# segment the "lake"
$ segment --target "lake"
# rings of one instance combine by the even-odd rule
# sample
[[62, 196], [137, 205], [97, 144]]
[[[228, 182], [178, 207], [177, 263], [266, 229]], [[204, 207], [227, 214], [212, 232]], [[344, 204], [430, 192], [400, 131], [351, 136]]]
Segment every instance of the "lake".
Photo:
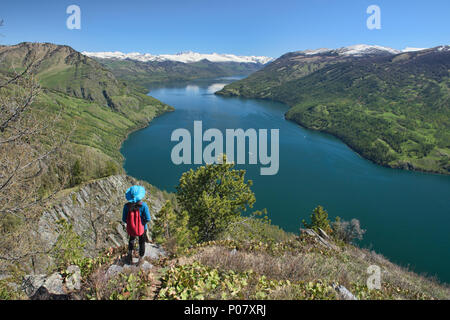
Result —
[[225, 98], [213, 94], [235, 78], [224, 78], [212, 80], [202, 80], [150, 88], [150, 95], [174, 107], [175, 112], [165, 114], [153, 120], [148, 127], [131, 134], [122, 146], [121, 151], [125, 158], [124, 168], [128, 174], [151, 183], [162, 190], [174, 191], [181, 174], [193, 166], [187, 165], [174, 165], [171, 160], [171, 150], [177, 143], [170, 140], [172, 131], [178, 128], [187, 128], [192, 134], [194, 121], [202, 121], [204, 131], [209, 128], [218, 128], [225, 134], [225, 129], [279, 129], [280, 162], [278, 175], [260, 176], [260, 165], [240, 165], [235, 167], [247, 169], [246, 177], [254, 182], [252, 189], [256, 196], [255, 209], [267, 208], [272, 223], [297, 234], [303, 219], [309, 220], [312, 210], [320, 204], [328, 211], [330, 219], [339, 216], [346, 221], [356, 217], [367, 232], [359, 245], [376, 251], [396, 263], [406, 266], [417, 272], [436, 276], [442, 281], [450, 283], [450, 177], [446, 176], [399, 170], [382, 167], [362, 158], [339, 140], [329, 135], [308, 130], [284, 119], [284, 113], [289, 109], [286, 105], [276, 102], [237, 98]]

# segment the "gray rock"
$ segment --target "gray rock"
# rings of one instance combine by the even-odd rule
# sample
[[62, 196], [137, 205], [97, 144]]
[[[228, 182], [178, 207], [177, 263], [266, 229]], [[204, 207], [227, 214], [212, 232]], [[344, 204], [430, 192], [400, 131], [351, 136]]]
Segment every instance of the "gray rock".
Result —
[[340, 250], [339, 249], [335, 244], [331, 243], [331, 239], [329, 237], [325, 232], [319, 228], [319, 232], [321, 230], [321, 234], [322, 233], [328, 238], [326, 239], [321, 236], [312, 229], [300, 229], [300, 230], [302, 234], [306, 234], [312, 237], [321, 245], [330, 249], [336, 250]]
[[54, 273], [49, 277], [45, 280], [45, 282], [43, 286], [47, 289], [50, 294], [55, 294], [60, 295], [65, 294], [65, 292], [63, 286], [63, 280], [62, 276], [58, 273]]
[[123, 272], [123, 267], [118, 265], [111, 265], [108, 269], [106, 273], [107, 277], [109, 278], [114, 276], [122, 272]]
[[69, 275], [66, 277], [65, 284], [67, 289], [71, 291], [78, 290], [82, 289], [81, 288], [81, 271], [79, 267], [75, 265], [72, 265], [67, 268], [66, 273]]
[[29, 297], [34, 296], [41, 287], [45, 288], [47, 293], [51, 295], [64, 295], [65, 293], [63, 286], [63, 281], [62, 276], [58, 273], [54, 273], [49, 278], [44, 275], [31, 275], [25, 276], [22, 284], [22, 288]]
[[113, 243], [115, 247], [119, 247], [121, 245], [119, 241], [117, 241], [113, 234], [109, 234], [108, 236], [109, 238]]
[[128, 239], [128, 236], [125, 228], [125, 224], [119, 223], [118, 223], [116, 227], [117, 234], [121, 237], [122, 241], [122, 243], [127, 243]]
[[0, 274], [0, 280], [4, 280], [10, 278], [11, 276], [7, 274]]
[[333, 284], [333, 287], [341, 298], [345, 300], [359, 300], [345, 287], [346, 286]]
[[328, 235], [323, 229], [319, 228], [318, 227], [319, 234], [321, 237], [327, 240], [330, 240], [330, 237]]
[[46, 275], [40, 274], [42, 275], [28, 275], [24, 276], [22, 284], [22, 288], [26, 294], [30, 297], [34, 295], [40, 287], [44, 285], [46, 279]]
[[310, 236], [315, 237], [320, 236], [312, 229], [300, 229], [300, 230], [302, 234], [306, 234]]
[[125, 264], [123, 267], [122, 272], [127, 272], [131, 273], [132, 272], [137, 271], [137, 269], [136, 265], [132, 264], [133, 265]]
[[144, 261], [140, 267], [141, 270], [148, 271], [153, 268], [153, 265], [150, 263], [146, 261]]
[[162, 248], [159, 246], [154, 244], [146, 243], [146, 248], [145, 252], [144, 257], [147, 257], [151, 259], [158, 259], [162, 257], [166, 257], [167, 255], [163, 248]]
[[30, 297], [30, 300], [70, 300], [70, 295], [64, 294], [52, 294], [43, 286], [41, 286], [34, 295]]

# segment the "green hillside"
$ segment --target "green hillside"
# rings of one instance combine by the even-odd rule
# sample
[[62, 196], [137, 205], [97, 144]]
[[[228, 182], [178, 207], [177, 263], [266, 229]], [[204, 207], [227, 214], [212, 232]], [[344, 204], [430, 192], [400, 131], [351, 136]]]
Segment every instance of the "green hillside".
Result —
[[309, 57], [302, 54], [285, 55], [262, 70], [243, 80], [230, 84], [217, 93], [226, 96], [239, 96], [278, 100], [286, 103], [292, 107], [287, 113], [285, 117], [309, 129], [324, 131], [335, 135], [364, 157], [384, 166], [449, 174], [450, 170], [450, 79], [449, 75], [450, 63], [450, 52], [446, 46], [427, 50], [386, 56], [358, 58], [341, 58], [326, 54]]
[[142, 94], [122, 81], [115, 78], [113, 73], [94, 60], [69, 47], [47, 43], [22, 43], [12, 46], [0, 46], [0, 72], [11, 73], [13, 68], [20, 73], [29, 63], [34, 62], [34, 73], [43, 87], [61, 92], [73, 97], [80, 98], [120, 111], [123, 106], [152, 104], [155, 100]]
[[50, 118], [55, 114], [60, 113], [61, 118], [56, 127], [60, 135], [65, 135], [74, 130], [70, 139], [71, 146], [65, 146], [73, 151], [71, 155], [72, 161], [79, 160], [86, 175], [85, 179], [95, 178], [112, 172], [105, 171], [105, 166], [114, 167], [116, 172], [121, 170], [122, 157], [119, 151], [121, 143], [131, 131], [145, 126], [155, 117], [165, 112], [173, 110], [173, 108], [129, 86], [125, 82], [117, 80], [115, 76], [93, 59], [87, 57], [67, 46], [62, 46], [46, 43], [22, 43], [14, 46], [0, 46], [0, 78], [5, 79], [14, 76], [14, 71], [21, 72], [33, 61], [34, 67], [32, 71], [42, 88], [42, 92], [33, 103], [33, 109], [37, 116]]

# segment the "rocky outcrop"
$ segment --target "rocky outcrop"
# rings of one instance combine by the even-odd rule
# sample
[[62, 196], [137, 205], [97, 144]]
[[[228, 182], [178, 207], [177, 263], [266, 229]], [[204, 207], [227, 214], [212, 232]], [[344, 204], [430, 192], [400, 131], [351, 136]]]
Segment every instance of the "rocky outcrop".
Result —
[[339, 296], [342, 300], [358, 300], [345, 286], [341, 285], [333, 284], [333, 287], [336, 291]]
[[124, 259], [119, 259], [114, 263], [110, 265], [106, 272], [106, 278], [108, 279], [113, 277], [121, 273], [140, 270], [147, 272], [154, 268], [152, 262], [161, 258], [167, 257], [167, 254], [163, 248], [159, 246], [150, 243], [146, 243], [146, 247], [145, 252], [142, 263], [138, 264], [138, 258], [133, 258], [132, 264], [128, 264], [124, 262]]
[[64, 279], [63, 275], [57, 272], [56, 272], [47, 277], [45, 274], [35, 275], [28, 275], [24, 277], [22, 285], [23, 290], [31, 300], [66, 300], [70, 298], [70, 293], [81, 289], [81, 274], [78, 266], [73, 265], [68, 267], [65, 273], [66, 278]]
[[56, 272], [48, 276], [43, 274], [37, 275], [28, 275], [23, 278], [22, 289], [30, 300], [70, 300], [78, 298], [78, 293], [81, 288], [81, 271], [79, 267], [75, 265], [71, 265], [62, 273]]
[[79, 267], [75, 265], [72, 265], [67, 268], [66, 272], [67, 276], [65, 280], [65, 285], [67, 289], [67, 290], [71, 291], [80, 290], [81, 288], [81, 271]]
[[[81, 271], [79, 267], [75, 265], [71, 265], [63, 272], [55, 272], [49, 276], [44, 274], [32, 275], [28, 275], [23, 278], [22, 289], [31, 300], [67, 300], [78, 299], [82, 284], [82, 280]], [[138, 263], [138, 258], [133, 258], [132, 264], [127, 264], [122, 256], [118, 256], [112, 264], [106, 268], [99, 268], [97, 272], [102, 272], [105, 276], [103, 277], [106, 281], [117, 276], [122, 273], [152, 272], [156, 267], [152, 264], [161, 258], [168, 257], [165, 251], [162, 247], [150, 243], [146, 243], [146, 248], [142, 263]]]
[[[135, 184], [145, 185], [147, 192], [146, 199], [152, 215], [160, 209], [165, 201], [165, 194], [146, 183], [125, 175], [117, 175], [93, 181], [75, 189], [67, 191], [55, 201], [53, 206], [43, 213], [39, 221], [39, 236], [47, 250], [51, 249], [57, 241], [59, 233], [59, 226], [57, 222], [61, 219], [65, 219], [73, 226], [73, 230], [85, 241], [84, 254], [89, 257], [95, 257], [102, 249], [119, 247], [127, 243], [128, 239], [126, 231], [121, 221], [123, 206], [126, 202], [125, 195], [126, 189]], [[35, 262], [35, 273], [43, 273], [53, 263], [48, 255]]]
[[[125, 192], [130, 186], [138, 184], [146, 187], [147, 192], [145, 200], [148, 204], [152, 215], [160, 210], [168, 195], [144, 182], [125, 175], [116, 175], [86, 183], [86, 184], [70, 190], [65, 190], [55, 200], [53, 205], [43, 213], [38, 223], [39, 232], [36, 236], [40, 237], [44, 247], [44, 251], [48, 251], [53, 248], [58, 239], [60, 228], [58, 221], [64, 219], [71, 224], [74, 232], [79, 235], [85, 244], [84, 253], [86, 257], [96, 257], [98, 253], [106, 248], [115, 248], [127, 244], [128, 238], [124, 225], [121, 220], [123, 207], [126, 202]], [[22, 288], [29, 298], [35, 300], [63, 300], [72, 298], [71, 294], [80, 290], [81, 286], [81, 273], [79, 267], [74, 265], [70, 266], [62, 273], [56, 272], [47, 276], [46, 271], [54, 264], [50, 255], [46, 254], [34, 261], [34, 273], [23, 277]], [[162, 257], [166, 255], [163, 249], [157, 246], [146, 243], [146, 261], [138, 266], [113, 265], [107, 272], [113, 274], [124, 272], [126, 268], [138, 268], [145, 271], [150, 271], [154, 267], [149, 261]]]
[[163, 248], [157, 245], [146, 243], [146, 247], [144, 257], [148, 257], [150, 259], [154, 259], [154, 260], [168, 256], [167, 255], [167, 254]]
[[317, 232], [312, 229], [300, 229], [301, 234], [304, 235], [308, 236], [314, 239], [316, 242], [325, 247], [332, 250], [339, 250], [339, 248], [333, 243], [332, 242], [331, 238], [327, 235], [325, 231], [319, 228], [318, 232]]

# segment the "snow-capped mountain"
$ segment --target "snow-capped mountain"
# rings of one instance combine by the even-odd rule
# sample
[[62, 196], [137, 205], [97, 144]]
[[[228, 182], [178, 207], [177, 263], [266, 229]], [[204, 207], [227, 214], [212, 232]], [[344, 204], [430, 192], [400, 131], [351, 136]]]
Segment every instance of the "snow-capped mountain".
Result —
[[[386, 47], [375, 45], [358, 44], [354, 45], [337, 49], [331, 49], [323, 48], [312, 50], [305, 50], [299, 52], [308, 55], [313, 55], [327, 53], [336, 53], [341, 56], [353, 56], [358, 57], [366, 55], [377, 55], [394, 54], [398, 54], [404, 52], [409, 52], [425, 50], [428, 48], [416, 48], [408, 47], [402, 50], [393, 49], [393, 48]], [[443, 50], [447, 50], [444, 48], [449, 46], [442, 46]]]
[[410, 47], [407, 47], [401, 51], [404, 52], [412, 52], [425, 50], [428, 48], [418, 48]]
[[437, 47], [437, 50], [440, 51], [450, 51], [450, 45], [445, 45]]
[[112, 52], [85, 52], [83, 54], [93, 58], [108, 59], [115, 59], [122, 60], [129, 59], [144, 62], [157, 61], [155, 62], [170, 61], [174, 61], [186, 63], [191, 63], [200, 61], [205, 59], [211, 62], [226, 62], [249, 63], [266, 64], [274, 59], [270, 57], [260, 56], [239, 56], [231, 54], [221, 54], [215, 53], [207, 54], [203, 54], [190, 51], [174, 54], [168, 54], [154, 55], [147, 53], [140, 53], [136, 52], [130, 53], [123, 53], [118, 51]]
[[345, 55], [356, 56], [360, 56], [374, 54], [396, 54], [401, 53], [401, 51], [387, 47], [379, 46], [375, 45], [371, 45], [357, 44], [359, 45], [348, 46], [350, 47], [345, 47], [335, 50], [340, 54]]

